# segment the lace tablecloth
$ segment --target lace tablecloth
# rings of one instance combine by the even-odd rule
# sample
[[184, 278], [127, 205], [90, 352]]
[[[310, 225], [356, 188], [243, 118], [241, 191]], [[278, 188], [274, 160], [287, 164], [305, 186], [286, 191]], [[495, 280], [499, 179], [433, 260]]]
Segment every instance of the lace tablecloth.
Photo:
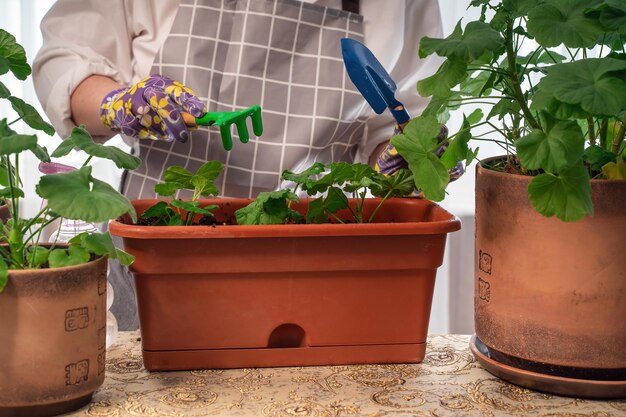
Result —
[[113, 417], [118, 416], [266, 416], [270, 417], [425, 416], [495, 416], [502, 415], [583, 417], [626, 416], [626, 400], [596, 401], [562, 397], [535, 392], [509, 384], [492, 376], [475, 361], [469, 349], [469, 336], [449, 335], [433, 335], [429, 337], [425, 360], [421, 364], [367, 365], [162, 372], [149, 373], [142, 366], [140, 334], [136, 332], [122, 332], [107, 354], [105, 383], [94, 395], [92, 403], [69, 415]]

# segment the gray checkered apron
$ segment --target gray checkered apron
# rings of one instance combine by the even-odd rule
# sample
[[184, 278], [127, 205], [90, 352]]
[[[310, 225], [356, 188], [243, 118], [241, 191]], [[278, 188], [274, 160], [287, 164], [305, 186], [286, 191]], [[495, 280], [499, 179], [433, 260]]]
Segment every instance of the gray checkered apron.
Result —
[[[170, 33], [155, 61], [151, 72], [166, 75], [187, 85], [206, 103], [208, 111], [233, 111], [259, 104], [263, 110], [264, 134], [259, 138], [253, 137], [248, 144], [240, 143], [235, 129], [233, 133], [233, 149], [229, 153], [223, 149], [218, 129], [203, 127], [193, 132], [188, 143], [149, 141], [139, 141], [140, 155], [144, 163], [139, 169], [126, 175], [123, 190], [130, 199], [155, 198], [154, 185], [161, 181], [165, 167], [176, 164], [193, 172], [209, 159], [225, 162], [225, 170], [217, 182], [220, 195], [231, 197], [253, 197], [262, 191], [272, 191], [281, 187], [280, 175], [285, 168], [294, 171], [303, 170], [315, 162], [353, 161], [368, 113], [363, 98], [350, 81], [343, 66], [339, 39], [347, 36], [362, 40], [362, 17], [353, 13], [293, 0], [191, 0], [182, 2]], [[186, 197], [191, 194], [181, 193], [178, 197]]]
[[[225, 162], [225, 169], [217, 183], [221, 196], [248, 197], [281, 188], [280, 174], [286, 169], [298, 172], [315, 162], [353, 161], [369, 114], [369, 108], [346, 74], [341, 56], [340, 39], [348, 36], [362, 41], [363, 35], [362, 17], [357, 14], [293, 0], [183, 0], [181, 4], [169, 35], [154, 62], [152, 72], [166, 75], [186, 85], [205, 101], [208, 111], [234, 111], [258, 104], [263, 108], [264, 133], [261, 138], [252, 137], [247, 145], [241, 143], [233, 130], [233, 149], [229, 153], [223, 149], [218, 129], [202, 127], [192, 133], [190, 140], [186, 143], [143, 140], [139, 142], [139, 152], [143, 162], [140, 168], [123, 176], [122, 190], [129, 199], [155, 198], [154, 185], [160, 181], [167, 165], [179, 165], [193, 172], [209, 159]], [[133, 282], [130, 274], [116, 263], [111, 263], [109, 278], [116, 290], [112, 309], [122, 330], [138, 328]], [[182, 191], [177, 197], [184, 198], [190, 195]]]

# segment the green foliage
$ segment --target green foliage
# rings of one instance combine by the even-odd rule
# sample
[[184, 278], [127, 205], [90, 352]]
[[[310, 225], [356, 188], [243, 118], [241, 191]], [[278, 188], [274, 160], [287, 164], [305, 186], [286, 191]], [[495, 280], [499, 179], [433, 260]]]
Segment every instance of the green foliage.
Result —
[[[115, 248], [108, 234], [86, 233], [72, 240], [67, 248], [59, 248], [54, 241], [45, 248], [39, 242], [43, 228], [61, 217], [97, 223], [106, 221], [126, 213], [135, 218], [134, 210], [130, 202], [112, 187], [91, 175], [91, 167], [86, 164], [94, 157], [112, 160], [120, 168], [135, 169], [141, 160], [112, 147], [96, 144], [84, 127], [75, 128], [70, 136], [53, 153], [54, 157], [64, 156], [75, 147], [83, 150], [89, 155], [86, 162], [76, 171], [42, 176], [36, 187], [37, 193], [48, 202], [34, 218], [20, 218], [20, 199], [24, 197], [18, 167], [19, 153], [32, 152], [41, 162], [50, 163], [50, 156], [46, 148], [39, 145], [37, 135], [18, 134], [9, 127], [20, 119], [32, 129], [51, 135], [55, 134], [53, 127], [41, 117], [33, 106], [14, 96], [5, 85], [0, 83], [0, 99], [9, 101], [15, 114], [10, 119], [0, 116], [0, 201], [10, 209], [10, 220], [0, 227], [0, 293], [7, 284], [10, 269], [19, 269], [69, 266], [87, 262], [95, 256], [107, 256], [128, 266], [133, 260], [131, 256]], [[0, 75], [10, 72], [20, 80], [24, 80], [32, 73], [24, 50], [8, 32], [0, 29]]]
[[[239, 224], [267, 224], [298, 223], [304, 221], [308, 223], [325, 223], [333, 220], [342, 224], [346, 219], [340, 218], [335, 214], [342, 210], [349, 214], [350, 221], [360, 223], [373, 221], [377, 211], [388, 198], [411, 195], [415, 189], [411, 171], [401, 170], [389, 177], [375, 171], [369, 165], [341, 162], [328, 164], [316, 163], [299, 174], [287, 170], [282, 173], [282, 180], [295, 182], [294, 190], [282, 190], [270, 193], [260, 193], [255, 201], [235, 213]], [[300, 214], [290, 208], [291, 201], [298, 201], [297, 190], [305, 191], [309, 196], [319, 196], [309, 204], [304, 220]], [[382, 198], [379, 204], [368, 218], [364, 218], [363, 204], [369, 192], [373, 196]], [[352, 195], [356, 200], [354, 207], [349, 205], [348, 195]]]
[[[488, 135], [507, 150], [509, 163], [499, 166], [516, 166], [513, 172], [536, 176], [529, 187], [529, 198], [540, 213], [573, 222], [593, 213], [590, 192], [590, 178], [620, 179], [625, 156], [626, 95], [626, 3], [621, 0], [473, 0], [470, 5], [481, 9], [479, 20], [457, 24], [452, 34], [444, 39], [422, 38], [419, 49], [421, 57], [437, 54], [445, 59], [437, 72], [417, 83], [418, 92], [432, 100], [421, 116], [409, 124], [402, 135], [392, 140], [398, 151], [410, 163], [416, 185], [431, 199], [442, 199], [447, 182], [444, 171], [459, 162], [471, 160], [477, 153], [468, 147], [473, 139], [486, 140], [471, 135], [477, 126], [492, 128]], [[449, 146], [439, 162], [433, 156], [435, 122], [446, 122], [451, 111], [478, 103], [491, 106], [485, 115], [472, 114], [465, 119], [461, 129], [447, 138]], [[522, 46], [532, 45], [535, 50], [526, 55], [518, 54]]]
[[207, 161], [194, 173], [178, 166], [168, 166], [164, 174], [164, 182], [155, 185], [155, 192], [163, 196], [171, 196], [182, 190], [193, 190], [193, 196], [191, 201], [173, 200], [169, 202], [160, 201], [142, 213], [140, 217], [151, 225], [176, 226], [193, 224], [194, 215], [211, 215], [216, 206], [200, 207], [200, 202], [196, 200], [201, 196], [207, 197], [219, 193], [215, 182], [225, 166], [220, 161]]
[[292, 222], [297, 222], [303, 217], [297, 212], [289, 207], [288, 201], [298, 201], [297, 195], [290, 190], [281, 190], [273, 192], [261, 192], [253, 202], [247, 206], [236, 211], [235, 214], [238, 224], [243, 225], [261, 225], [280, 224]]

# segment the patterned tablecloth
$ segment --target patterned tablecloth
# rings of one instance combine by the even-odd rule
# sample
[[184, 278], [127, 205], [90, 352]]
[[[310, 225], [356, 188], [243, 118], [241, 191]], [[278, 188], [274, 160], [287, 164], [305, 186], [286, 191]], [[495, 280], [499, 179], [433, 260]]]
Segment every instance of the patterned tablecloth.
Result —
[[593, 401], [547, 395], [518, 387], [499, 380], [480, 367], [469, 351], [469, 336], [450, 335], [429, 337], [425, 360], [420, 364], [374, 365], [186, 371], [148, 373], [142, 365], [140, 336], [138, 332], [122, 332], [107, 354], [106, 377], [104, 384], [95, 394], [90, 404], [70, 415], [109, 416], [266, 416], [270, 417], [427, 416], [493, 416], [504, 415], [527, 416], [588, 416], [593, 417], [626, 416], [626, 400], [608, 401]]

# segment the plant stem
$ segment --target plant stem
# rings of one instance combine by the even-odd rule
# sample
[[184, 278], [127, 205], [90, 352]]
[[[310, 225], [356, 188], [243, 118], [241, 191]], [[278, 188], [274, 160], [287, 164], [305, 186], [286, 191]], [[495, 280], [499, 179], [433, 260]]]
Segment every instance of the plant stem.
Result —
[[624, 119], [624, 120], [620, 121], [620, 127], [617, 133], [614, 137], [612, 141], [612, 146], [611, 151], [617, 155], [620, 149], [620, 146], [624, 140], [626, 133], [626, 115]]
[[18, 118], [13, 121], [7, 124], [9, 125], [6, 126], [10, 126], [15, 123], [21, 120], [22, 120], [23, 117], [20, 117]]
[[596, 140], [595, 135], [594, 121], [592, 117], [588, 115], [587, 119], [588, 129], [588, 133], [589, 141], [590, 145], [594, 145]]
[[601, 122], [600, 126], [599, 135], [599, 142], [601, 147], [606, 150], [606, 143], [608, 131], [608, 119], [603, 119]]
[[87, 166], [87, 165], [93, 157], [91, 154], [85, 161], [81, 167], [81, 168]]
[[390, 189], [387, 194], [382, 198], [380, 202], [371, 214], [369, 218], [367, 223], [371, 223], [379, 210], [382, 206], [385, 201], [391, 196], [392, 191]]
[[541, 129], [541, 127], [532, 115], [524, 98], [520, 83], [519, 76], [516, 70], [516, 57], [512, 42], [513, 30], [513, 20], [507, 20], [507, 27], [505, 33], [505, 41], [510, 81], [514, 96], [520, 105], [522, 111], [529, 124], [534, 128]]

